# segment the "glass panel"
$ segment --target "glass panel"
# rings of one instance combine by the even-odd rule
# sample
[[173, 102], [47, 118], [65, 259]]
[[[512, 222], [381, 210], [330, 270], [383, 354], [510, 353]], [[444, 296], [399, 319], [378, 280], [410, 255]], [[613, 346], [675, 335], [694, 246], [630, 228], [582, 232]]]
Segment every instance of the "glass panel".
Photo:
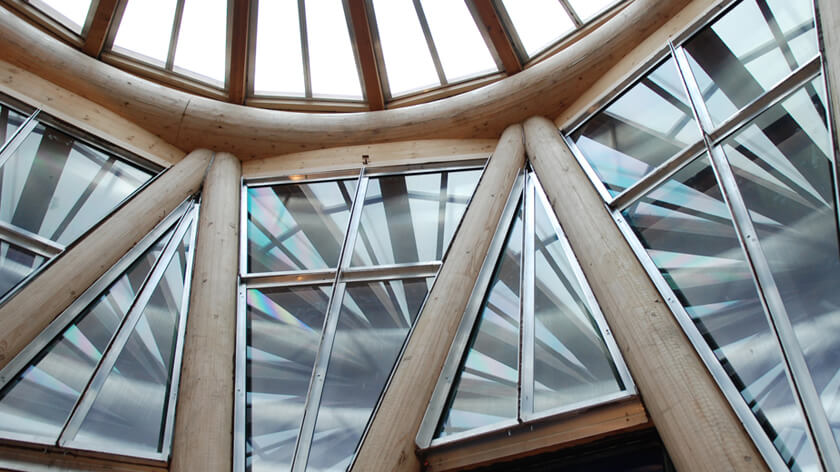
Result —
[[537, 198], [535, 204], [534, 316], [535, 320], [534, 361], [534, 408], [537, 412], [591, 400], [623, 390], [623, 386], [602, 335], [593, 317], [589, 303], [572, 266], [577, 261], [570, 261], [565, 252], [556, 230], [553, 210], [545, 207], [542, 199]]
[[418, 314], [434, 279], [399, 279], [394, 281], [348, 283], [339, 316], [337, 329], [329, 365], [324, 382], [323, 392], [308, 462], [307, 470], [344, 470], [350, 462], [370, 416], [383, 390], [406, 337]]
[[439, 79], [413, 4], [411, 0], [373, 0], [374, 11], [391, 95], [395, 96], [440, 85]]
[[370, 179], [368, 185], [352, 262], [352, 266], [364, 266], [433, 261], [442, 259], [477, 184], [481, 170], [388, 176]]
[[454, 2], [450, 0], [420, 0], [447, 79], [452, 82], [469, 77], [496, 71], [498, 69], [465, 2]]
[[2, 188], [0, 192], [0, 220], [65, 245], [72, 242], [109, 213], [122, 201], [151, 178], [150, 174], [96, 150], [68, 135], [43, 125], [38, 125], [9, 159], [2, 168]]
[[724, 143], [723, 147], [734, 173], [785, 306], [798, 338], [836, 438], [840, 442], [840, 373], [837, 362], [840, 339], [825, 334], [835, 331], [840, 310], [840, 246], [838, 242], [836, 211], [833, 189], [831, 146], [826, 124], [826, 105], [821, 99], [822, 77], [804, 86], [782, 102], [769, 109]]
[[508, 234], [504, 250], [499, 259], [477, 322], [473, 330], [468, 348], [450, 394], [447, 408], [438, 427], [437, 438], [517, 418], [518, 396], [520, 328], [520, 295], [522, 236], [523, 228], [521, 203], [520, 208]]
[[704, 156], [694, 161], [622, 213], [647, 250], [650, 257], [680, 301], [715, 355], [785, 460], [794, 468], [817, 468], [817, 458], [813, 447], [806, 434], [806, 424], [792, 393], [776, 338], [772, 333], [758, 297], [752, 275], [736, 235], [729, 212], [715, 179], [708, 158]]
[[685, 45], [692, 71], [703, 94], [709, 112], [715, 124], [720, 124], [737, 110], [743, 107], [818, 54], [818, 49], [813, 17], [813, 6], [811, 0], [745, 0], [713, 24], [705, 28]]
[[149, 301], [104, 383], [72, 443], [81, 443], [88, 447], [125, 449], [153, 453], [162, 451], [165, 420], [169, 407], [168, 400], [173, 371], [173, 364], [187, 273], [187, 261], [192, 249], [192, 231], [188, 229], [167, 267], [159, 283], [154, 288]]
[[227, 0], [185, 0], [174, 60], [174, 67], [176, 71], [182, 69], [196, 73], [211, 79], [216, 82], [218, 86], [223, 86], [225, 81], [225, 69], [227, 29]]
[[41, 266], [46, 260], [44, 257], [12, 244], [5, 241], [0, 240], [0, 298], [1, 298], [29, 275]]
[[30, 3], [69, 28], [77, 34], [81, 34], [86, 21], [91, 4], [91, 0], [30, 0]]
[[604, 110], [595, 115], [570, 136], [613, 197], [617, 195], [684, 148], [700, 139], [700, 133], [673, 59], [669, 58], [611, 104]]
[[344, 7], [341, 0], [306, 0], [306, 21], [313, 97], [362, 99], [361, 87], [354, 53], [350, 38]]
[[503, 5], [529, 57], [532, 57], [551, 45], [563, 36], [575, 29], [574, 23], [558, 0], [502, 0]]
[[171, 232], [159, 240], [101, 295], [88, 307], [19, 374], [0, 391], [0, 430], [14, 433], [35, 435], [56, 440], [75, 403], [88, 382], [109, 343], [170, 236]]
[[248, 269], [250, 273], [331, 268], [336, 268], [349, 218], [350, 211], [357, 183], [351, 180], [339, 181], [280, 185], [248, 188]]
[[14, 133], [26, 119], [26, 116], [16, 111], [1, 103], [0, 104], [0, 146], [10, 139]]
[[290, 470], [315, 360], [319, 347], [321, 334], [331, 289], [329, 285], [318, 286], [260, 289], [247, 289], [247, 381], [246, 418], [246, 466], [248, 471], [277, 471]]
[[279, 94], [304, 97], [305, 92], [298, 7], [296, 0], [276, 0], [270, 1], [260, 0], [258, 4], [257, 35], [256, 40], [254, 88], [256, 94]]
[[126, 51], [143, 56], [146, 60], [160, 66], [164, 66], [167, 59], [176, 7], [176, 0], [127, 0], [127, 4], [114, 41], [114, 49], [122, 52]]
[[601, 12], [608, 8], [612, 4], [616, 2], [613, 0], [568, 0], [570, 5], [581, 20], [581, 21], [585, 22], [591, 19]]

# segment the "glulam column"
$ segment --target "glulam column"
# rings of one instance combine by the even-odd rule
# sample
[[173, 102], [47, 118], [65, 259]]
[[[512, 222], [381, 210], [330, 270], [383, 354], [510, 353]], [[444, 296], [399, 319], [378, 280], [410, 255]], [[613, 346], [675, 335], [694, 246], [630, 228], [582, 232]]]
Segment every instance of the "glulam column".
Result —
[[527, 154], [540, 180], [609, 324], [648, 411], [677, 469], [686, 471], [767, 470], [766, 465], [728, 403], [609, 214], [601, 198], [577, 162], [552, 122], [542, 117], [533, 117], [524, 124]]
[[359, 452], [352, 471], [405, 471], [420, 470], [421, 465], [415, 454], [415, 437], [471, 293], [512, 186], [524, 163], [524, 148], [522, 126], [517, 124], [506, 128], [486, 167], [457, 233], [452, 241], [445, 260], [414, 329]]
[[232, 448], [235, 330], [239, 229], [239, 202], [241, 171], [240, 161], [233, 155], [226, 153], [217, 153], [204, 183], [199, 214], [195, 259], [180, 382], [170, 471], [229, 472], [232, 468]]
[[212, 155], [207, 149], [193, 152], [159, 176], [149, 185], [56, 259], [40, 274], [0, 308], [0, 369], [4, 366], [48, 326], [50, 322], [110, 268], [131, 248], [184, 200], [199, 189]]

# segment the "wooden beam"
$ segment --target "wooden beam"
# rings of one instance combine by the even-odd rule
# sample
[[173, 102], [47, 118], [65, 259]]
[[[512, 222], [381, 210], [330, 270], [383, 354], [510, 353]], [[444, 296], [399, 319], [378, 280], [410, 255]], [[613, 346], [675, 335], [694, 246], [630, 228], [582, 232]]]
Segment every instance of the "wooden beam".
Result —
[[431, 449], [420, 454], [424, 459], [425, 471], [430, 472], [450, 471], [483, 466], [503, 461], [508, 461], [576, 446], [614, 435], [652, 427], [640, 399], [634, 398], [629, 400], [601, 405], [584, 412], [518, 426], [494, 434]]
[[98, 58], [104, 48], [107, 35], [116, 12], [119, 0], [98, 0], [95, 9], [91, 23], [84, 40], [82, 47], [82, 51], [92, 57]]
[[607, 211], [601, 198], [551, 121], [535, 116], [524, 123], [528, 155], [598, 301], [653, 421], [677, 469], [699, 471], [746, 470], [767, 471], [767, 467], [739, 420]]
[[383, 110], [385, 106], [382, 84], [371, 33], [367, 8], [364, 0], [349, 0], [348, 2], [355, 41], [363, 77], [365, 91], [370, 111]]
[[229, 93], [229, 102], [237, 104], [244, 104], [247, 94], [247, 79], [249, 47], [248, 41], [250, 36], [250, 0], [235, 0], [232, 15], [232, 29], [230, 37], [230, 66], [228, 87]]
[[239, 228], [240, 162], [234, 155], [219, 152], [215, 157], [203, 187], [187, 327], [170, 466], [170, 472], [185, 471], [228, 472], [233, 469], [232, 454], [235, 339], [236, 327]]
[[455, 235], [447, 256], [417, 321], [411, 336], [360, 449], [352, 471], [420, 471], [421, 464], [415, 454], [415, 437], [460, 321], [514, 181], [524, 165], [524, 147], [521, 125], [513, 125], [506, 129], [486, 167], [461, 224], [462, 230]]
[[204, 149], [192, 153], [158, 177], [147, 187], [51, 263], [47, 269], [26, 285], [10, 300], [0, 308], [0, 369], [4, 366], [46, 328], [52, 320], [110, 268], [133, 246], [188, 196], [196, 192], [200, 186], [212, 153]]
[[486, 30], [507, 74], [512, 75], [523, 70], [523, 65], [518, 56], [512, 42], [505, 29], [491, 0], [471, 0], [478, 15]]
[[42, 446], [38, 447], [31, 445], [22, 446], [0, 445], [0, 470], [4, 470], [36, 472], [53, 472], [57, 471], [76, 472], [165, 472], [169, 470], [164, 466], [157, 466], [119, 461], [112, 457], [108, 459], [89, 456], [83, 453]]

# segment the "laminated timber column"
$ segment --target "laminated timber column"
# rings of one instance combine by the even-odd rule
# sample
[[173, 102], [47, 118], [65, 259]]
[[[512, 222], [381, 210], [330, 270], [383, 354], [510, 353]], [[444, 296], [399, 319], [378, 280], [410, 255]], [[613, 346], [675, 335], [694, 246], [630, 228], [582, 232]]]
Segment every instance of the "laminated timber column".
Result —
[[29, 283], [0, 309], [0, 369], [4, 366], [48, 326], [50, 322], [111, 267], [132, 247], [185, 199], [198, 190], [211, 159], [212, 152], [207, 150], [196, 150], [159, 176], [149, 185], [60, 256], [42, 273]]
[[217, 153], [203, 185], [199, 217], [194, 268], [176, 415], [170, 471], [229, 472], [232, 468], [232, 444], [235, 334], [241, 165], [236, 157], [227, 153]]
[[445, 260], [415, 326], [407, 345], [360, 449], [352, 471], [419, 471], [421, 466], [415, 454], [415, 438], [456, 331], [513, 184], [524, 163], [524, 148], [522, 126], [518, 124], [507, 127], [486, 167], [457, 233], [452, 241]]
[[636, 383], [648, 411], [678, 471], [768, 470], [764, 462], [733, 411], [612, 219], [599, 195], [586, 176], [552, 122], [542, 117], [533, 117], [524, 123], [527, 153], [598, 301]]

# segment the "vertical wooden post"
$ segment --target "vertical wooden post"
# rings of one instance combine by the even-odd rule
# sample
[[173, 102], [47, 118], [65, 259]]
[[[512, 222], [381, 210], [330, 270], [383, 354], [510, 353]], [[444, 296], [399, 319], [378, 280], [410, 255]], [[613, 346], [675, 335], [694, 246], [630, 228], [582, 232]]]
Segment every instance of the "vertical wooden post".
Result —
[[541, 117], [527, 119], [524, 125], [527, 153], [610, 326], [643, 399], [649, 414], [678, 470], [707, 471], [738, 470], [767, 470], [765, 463], [728, 403], [612, 219], [599, 195], [582, 170], [552, 122]]
[[353, 471], [401, 471], [420, 470], [420, 464], [415, 454], [415, 437], [460, 321], [514, 181], [524, 164], [524, 148], [522, 126], [517, 124], [506, 129], [488, 163], [436, 280], [388, 388], [358, 454]]
[[232, 443], [236, 298], [237, 290], [239, 216], [241, 165], [236, 157], [227, 153], [217, 153], [213, 161], [203, 187], [198, 226], [195, 260], [174, 433], [170, 471], [230, 472], [232, 468]]
[[168, 214], [176, 208], [185, 198], [198, 190], [212, 155], [211, 151], [199, 150], [191, 153], [180, 162], [167, 170], [146, 188], [82, 239], [55, 260], [46, 270], [29, 283], [0, 309], [0, 369], [4, 366], [39, 334], [57, 316], [94, 282], [116, 263], [120, 258]]

